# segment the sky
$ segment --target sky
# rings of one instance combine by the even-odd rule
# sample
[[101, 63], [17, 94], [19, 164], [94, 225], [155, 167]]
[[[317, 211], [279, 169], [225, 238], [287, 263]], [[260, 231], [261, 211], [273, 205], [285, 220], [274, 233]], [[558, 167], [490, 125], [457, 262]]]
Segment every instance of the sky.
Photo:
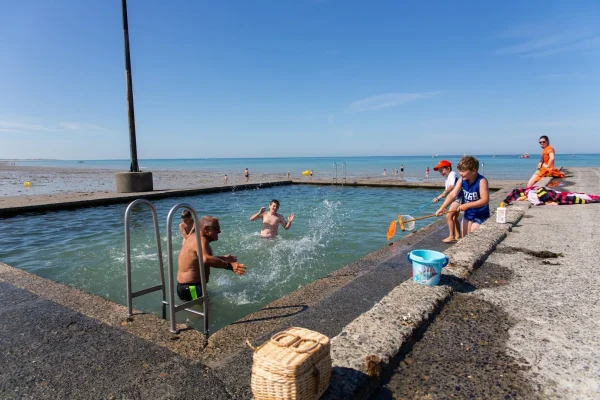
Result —
[[[458, 154], [500, 154], [539, 153], [538, 136], [548, 135], [557, 153], [600, 153], [600, 1], [388, 1], [316, 0], [190, 1], [128, 0], [128, 9], [138, 158], [293, 157]], [[120, 0], [0, 0], [0, 158], [128, 159], [130, 155], [121, 6]]]

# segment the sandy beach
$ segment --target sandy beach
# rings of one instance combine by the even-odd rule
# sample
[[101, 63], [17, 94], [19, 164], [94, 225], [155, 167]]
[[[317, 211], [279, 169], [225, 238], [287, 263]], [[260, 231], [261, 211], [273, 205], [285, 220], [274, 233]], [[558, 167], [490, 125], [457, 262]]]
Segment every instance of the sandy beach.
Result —
[[[124, 171], [115, 169], [81, 168], [74, 169], [70, 168], [23, 166], [18, 166], [5, 163], [0, 165], [0, 197], [52, 195], [56, 194], [77, 193], [116, 193], [115, 173]], [[220, 186], [225, 184], [223, 175], [217, 172], [184, 170], [153, 170], [154, 190], [160, 190], [179, 189]], [[251, 173], [250, 183], [255, 183], [288, 180], [286, 173], [276, 174]], [[331, 182], [331, 174], [315, 171], [314, 176], [309, 178], [301, 175], [291, 175], [291, 180], [298, 180], [320, 182]], [[390, 175], [385, 177], [380, 176], [372, 177], [361, 176], [360, 181], [384, 184], [394, 182], [404, 182], [399, 177]], [[237, 176], [229, 175], [227, 185], [245, 184], [245, 179], [242, 174]], [[442, 182], [440, 178], [434, 177], [427, 181], [436, 185]], [[348, 175], [347, 182], [356, 181], [354, 176]], [[23, 186], [26, 181], [33, 182], [30, 187]]]

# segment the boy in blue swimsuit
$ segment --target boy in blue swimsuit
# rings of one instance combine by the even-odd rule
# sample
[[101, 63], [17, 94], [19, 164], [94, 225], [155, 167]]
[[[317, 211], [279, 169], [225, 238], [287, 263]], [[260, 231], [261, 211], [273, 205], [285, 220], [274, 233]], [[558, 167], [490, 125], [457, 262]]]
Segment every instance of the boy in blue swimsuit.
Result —
[[462, 198], [462, 203], [457, 210], [459, 212], [463, 211], [462, 230], [463, 237], [477, 229], [490, 216], [489, 205], [489, 188], [487, 179], [478, 173], [479, 162], [475, 157], [469, 156], [462, 157], [457, 166], [460, 177], [451, 193], [447, 197], [443, 204], [436, 213], [438, 217], [445, 211], [447, 206], [451, 204], [456, 198]]

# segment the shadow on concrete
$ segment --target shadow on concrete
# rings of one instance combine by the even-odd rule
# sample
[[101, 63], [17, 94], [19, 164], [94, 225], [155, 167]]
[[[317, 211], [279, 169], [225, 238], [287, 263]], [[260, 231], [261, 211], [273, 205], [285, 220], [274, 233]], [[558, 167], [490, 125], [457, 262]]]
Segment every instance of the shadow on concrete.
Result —
[[293, 316], [301, 313], [305, 311], [309, 308], [308, 305], [301, 304], [303, 305], [277, 306], [279, 307], [267, 307], [263, 308], [255, 314], [265, 312], [269, 312], [274, 310], [293, 309], [299, 309], [295, 311], [287, 313], [282, 313], [278, 315], [274, 315], [267, 317], [246, 319], [237, 321], [229, 325], [235, 325], [248, 323], [260, 321], [264, 321], [271, 320]]

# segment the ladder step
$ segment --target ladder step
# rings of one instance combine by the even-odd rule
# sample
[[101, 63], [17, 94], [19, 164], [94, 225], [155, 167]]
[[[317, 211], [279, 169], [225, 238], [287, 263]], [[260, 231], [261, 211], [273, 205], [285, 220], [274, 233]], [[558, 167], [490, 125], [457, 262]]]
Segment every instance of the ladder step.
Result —
[[156, 286], [138, 291], [131, 294], [132, 299], [133, 298], [141, 296], [158, 290], [162, 290], [162, 285], [158, 285]]

